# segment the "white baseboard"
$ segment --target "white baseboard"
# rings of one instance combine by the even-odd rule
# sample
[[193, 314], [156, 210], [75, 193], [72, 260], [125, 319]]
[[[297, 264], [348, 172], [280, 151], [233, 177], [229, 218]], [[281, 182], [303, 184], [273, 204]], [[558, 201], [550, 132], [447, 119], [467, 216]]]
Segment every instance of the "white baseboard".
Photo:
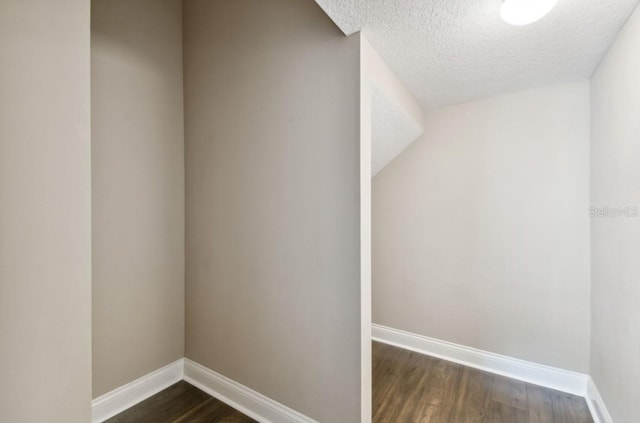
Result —
[[579, 396], [586, 397], [587, 391], [588, 375], [513, 358], [411, 333], [374, 324], [372, 328], [372, 336], [374, 340], [427, 355], [432, 356], [507, 377]]
[[[317, 423], [316, 421], [288, 407], [195, 362], [185, 357], [101, 396], [92, 401], [92, 423], [101, 423], [179, 381], [183, 380], [217, 398], [261, 423]], [[585, 397], [586, 401], [595, 423], [614, 423], [594, 382], [588, 375], [533, 363], [411, 333], [374, 324], [372, 328], [372, 338], [377, 341], [402, 348], [526, 382]]]
[[226, 377], [191, 360], [184, 358], [184, 380], [261, 423], [317, 423], [316, 421], [288, 407]]
[[162, 390], [183, 379], [184, 359], [180, 359], [170, 364], [105, 394], [97, 398], [92, 401], [92, 423], [101, 423]]
[[595, 423], [614, 423], [597, 388], [593, 379], [589, 376], [587, 391], [586, 400], [592, 416]]

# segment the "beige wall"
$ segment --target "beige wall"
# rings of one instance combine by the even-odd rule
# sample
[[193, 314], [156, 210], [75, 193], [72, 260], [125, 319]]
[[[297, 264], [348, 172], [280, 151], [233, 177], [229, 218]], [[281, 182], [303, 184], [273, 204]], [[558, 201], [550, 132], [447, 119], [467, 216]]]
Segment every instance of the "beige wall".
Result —
[[[592, 270], [592, 341], [591, 374], [615, 422], [640, 422], [640, 410], [637, 403], [640, 386], [640, 310], [638, 303], [640, 296], [640, 263], [638, 259], [640, 252], [640, 217], [598, 217], [591, 220]], [[640, 10], [636, 10], [621, 33], [592, 80], [592, 141], [591, 204], [595, 207], [640, 207], [640, 81], [638, 77], [640, 73]]]
[[19, 422], [85, 423], [90, 421], [91, 379], [91, 246], [90, 161], [89, 0], [52, 1], [48, 0], [0, 0], [0, 191], [0, 405], [0, 422]]
[[312, 0], [247, 0], [229, 1], [189, 0], [185, 2], [185, 76], [187, 215], [186, 356], [321, 422], [358, 422], [360, 417], [359, 116], [359, 38], [345, 38]]
[[93, 0], [92, 5], [92, 31], [93, 245], [93, 396], [98, 396], [182, 357], [184, 352], [184, 151], [182, 61], [182, 6], [180, 0]]
[[373, 322], [383, 325], [552, 366], [586, 372], [589, 366], [589, 121], [589, 84], [585, 82], [537, 89], [452, 107], [428, 114], [425, 123], [425, 134], [373, 179]]

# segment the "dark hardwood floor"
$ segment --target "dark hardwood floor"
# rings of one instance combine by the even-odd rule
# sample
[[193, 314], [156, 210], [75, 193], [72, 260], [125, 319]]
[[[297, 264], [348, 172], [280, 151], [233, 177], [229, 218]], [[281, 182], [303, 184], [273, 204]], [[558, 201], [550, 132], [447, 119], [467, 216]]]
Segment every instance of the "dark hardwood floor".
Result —
[[181, 381], [127, 410], [110, 419], [105, 423], [212, 423], [216, 422], [233, 423], [250, 423], [255, 421], [218, 400], [185, 382]]
[[420, 422], [439, 423], [594, 423], [583, 398], [529, 384], [380, 343], [373, 342], [373, 422], [378, 423], [416, 423]]
[[[586, 404], [583, 398], [544, 388], [376, 342], [373, 342], [373, 423], [593, 423]], [[185, 382], [180, 382], [112, 418], [106, 423], [247, 423], [255, 421]]]

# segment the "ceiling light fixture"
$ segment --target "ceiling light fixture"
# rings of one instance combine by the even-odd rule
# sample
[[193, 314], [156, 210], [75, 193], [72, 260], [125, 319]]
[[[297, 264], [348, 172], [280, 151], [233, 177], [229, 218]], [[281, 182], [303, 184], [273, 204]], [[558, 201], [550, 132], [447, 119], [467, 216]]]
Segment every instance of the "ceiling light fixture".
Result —
[[504, 0], [500, 13], [503, 20], [509, 24], [516, 26], [521, 26], [530, 24], [539, 20], [551, 11], [559, 0]]

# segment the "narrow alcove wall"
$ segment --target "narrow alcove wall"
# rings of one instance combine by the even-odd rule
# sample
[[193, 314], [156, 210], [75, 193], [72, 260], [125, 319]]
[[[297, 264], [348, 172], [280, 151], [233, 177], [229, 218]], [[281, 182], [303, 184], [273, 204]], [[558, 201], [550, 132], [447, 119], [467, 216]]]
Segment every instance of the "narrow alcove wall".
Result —
[[184, 149], [182, 61], [182, 2], [178, 0], [92, 0], [92, 191], [93, 233], [93, 398], [97, 397], [184, 356]]
[[359, 38], [345, 38], [315, 2], [298, 0], [213, 2], [206, 0], [185, 1], [185, 72], [187, 248], [186, 309], [186, 356], [318, 421], [360, 422], [360, 214]]
[[636, 9], [592, 79], [591, 205], [598, 209], [631, 208], [616, 217], [596, 215], [591, 220], [592, 275], [591, 360], [591, 374], [615, 422], [640, 422], [640, 409], [636, 406], [640, 389], [640, 364], [637, 359], [640, 355], [640, 286], [638, 282], [640, 273], [640, 217], [638, 213], [640, 206], [640, 129], [638, 113], [640, 109], [640, 60], [638, 53], [640, 46], [640, 9]]
[[361, 421], [360, 227], [359, 38], [345, 38], [314, 1], [147, 1], [135, 2], [95, 0], [93, 10], [93, 67], [94, 345], [95, 398], [184, 356], [318, 421]]

